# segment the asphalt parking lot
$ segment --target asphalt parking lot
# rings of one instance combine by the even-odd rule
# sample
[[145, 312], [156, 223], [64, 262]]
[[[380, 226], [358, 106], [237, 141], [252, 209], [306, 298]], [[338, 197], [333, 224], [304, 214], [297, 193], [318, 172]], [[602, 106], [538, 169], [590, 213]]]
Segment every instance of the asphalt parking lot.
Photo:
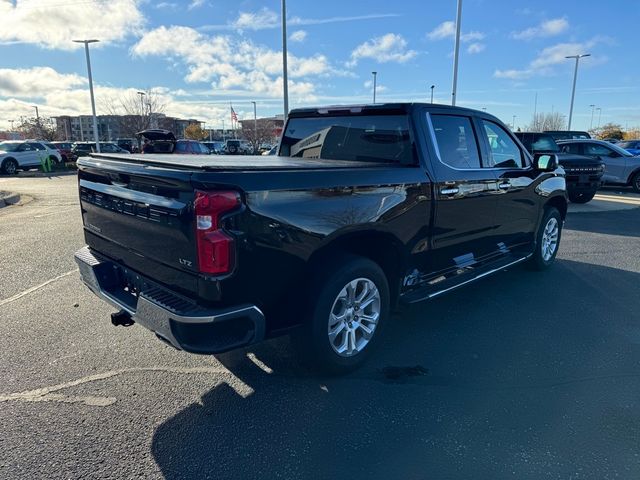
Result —
[[0, 426], [0, 478], [221, 478], [286, 478], [519, 479], [640, 478], [640, 196], [614, 189], [604, 190], [594, 204], [572, 208], [566, 223], [557, 263], [546, 273], [533, 273], [520, 266], [395, 315], [384, 346], [362, 370], [342, 378], [318, 378], [297, 367], [286, 338], [215, 358], [189, 355], [167, 347], [141, 327], [115, 328], [108, 321], [112, 310], [81, 285], [71, 254], [83, 245], [75, 176], [26, 177], [0, 178], [0, 189], [22, 193], [23, 204], [0, 209]]

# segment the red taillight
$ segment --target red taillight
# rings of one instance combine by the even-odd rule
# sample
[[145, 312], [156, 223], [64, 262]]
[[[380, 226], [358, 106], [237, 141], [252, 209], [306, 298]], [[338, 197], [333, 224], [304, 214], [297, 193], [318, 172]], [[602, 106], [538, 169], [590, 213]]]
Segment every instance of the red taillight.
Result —
[[241, 200], [238, 192], [230, 191], [217, 191], [213, 192], [195, 191], [195, 197], [196, 233], [199, 270], [204, 273], [213, 274], [222, 274], [230, 272], [233, 268], [235, 255], [233, 238], [220, 229], [220, 219], [223, 214], [235, 209], [240, 206]]

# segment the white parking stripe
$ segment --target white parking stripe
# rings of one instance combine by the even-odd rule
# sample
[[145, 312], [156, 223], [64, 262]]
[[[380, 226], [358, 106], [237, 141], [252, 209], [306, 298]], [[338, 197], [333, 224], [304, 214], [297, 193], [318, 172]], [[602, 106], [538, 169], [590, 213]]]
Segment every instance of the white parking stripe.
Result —
[[57, 276], [39, 285], [30, 288], [24, 291], [6, 299], [0, 301], [0, 307], [12, 302], [37, 290], [45, 286], [62, 278], [72, 274], [78, 272], [78, 268], [72, 270]]

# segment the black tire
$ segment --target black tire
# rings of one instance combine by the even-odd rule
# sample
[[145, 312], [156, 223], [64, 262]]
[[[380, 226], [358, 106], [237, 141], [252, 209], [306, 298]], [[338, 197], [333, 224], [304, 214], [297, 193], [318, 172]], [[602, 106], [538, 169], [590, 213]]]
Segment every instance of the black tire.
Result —
[[8, 158], [3, 161], [2, 164], [1, 168], [2, 172], [8, 175], [13, 175], [17, 173], [18, 165], [18, 164], [16, 160], [12, 158]]
[[596, 190], [591, 192], [569, 192], [568, 194], [569, 200], [573, 203], [582, 204], [587, 203], [592, 200], [596, 193]]
[[[556, 257], [560, 244], [562, 229], [562, 218], [559, 211], [554, 207], [548, 206], [545, 210], [543, 217], [536, 234], [536, 240], [535, 249], [532, 256], [529, 261], [529, 265], [532, 269], [540, 271], [545, 270], [552, 265]], [[545, 249], [545, 242], [542, 240], [545, 235], [545, 231], [549, 226], [553, 218], [555, 220], [557, 228], [557, 236], [554, 249], [549, 256]]]
[[631, 182], [631, 186], [636, 193], [640, 193], [640, 172], [638, 172], [632, 177]]
[[52, 165], [57, 166], [61, 164], [63, 162], [60, 160], [55, 156], [50, 156], [49, 159]]
[[[314, 370], [330, 374], [342, 374], [353, 370], [361, 365], [380, 341], [384, 326], [388, 319], [390, 299], [388, 281], [383, 271], [378, 264], [366, 258], [349, 255], [344, 255], [321, 267], [323, 273], [318, 275], [309, 297], [309, 309], [305, 323], [292, 337], [293, 344], [302, 362]], [[374, 302], [361, 309], [359, 314], [357, 306], [348, 307], [346, 298], [339, 297], [351, 282], [356, 282], [356, 288], [360, 285], [364, 286], [369, 281], [376, 287], [378, 296]], [[353, 348], [340, 354], [332, 344], [329, 336], [330, 318], [335, 319], [332, 313], [344, 306], [344, 313], [352, 320], [346, 321], [332, 320], [342, 324], [342, 330], [334, 338], [334, 343], [353, 345], [361, 344], [361, 348]], [[372, 330], [371, 337], [367, 340], [361, 326], [364, 320], [358, 320], [358, 314], [370, 315], [379, 306], [378, 320], [373, 329], [371, 323], [366, 323], [366, 328]], [[376, 293], [369, 285], [371, 295], [375, 297]], [[365, 290], [361, 289], [356, 292], [356, 297]], [[353, 338], [348, 332], [354, 328]]]

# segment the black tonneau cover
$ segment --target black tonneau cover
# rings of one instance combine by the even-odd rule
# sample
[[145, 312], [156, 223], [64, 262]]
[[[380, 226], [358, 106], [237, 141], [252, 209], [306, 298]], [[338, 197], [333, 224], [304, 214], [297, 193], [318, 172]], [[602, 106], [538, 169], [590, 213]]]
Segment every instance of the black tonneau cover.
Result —
[[391, 167], [401, 165], [394, 163], [388, 163], [365, 161], [348, 161], [272, 156], [207, 155], [154, 154], [127, 154], [93, 153], [89, 155], [94, 159], [101, 159], [143, 164], [157, 166], [166, 166], [174, 168], [191, 170], [195, 169], [202, 170], [275, 170], [312, 169], [357, 168], [369, 168], [378, 166]]

